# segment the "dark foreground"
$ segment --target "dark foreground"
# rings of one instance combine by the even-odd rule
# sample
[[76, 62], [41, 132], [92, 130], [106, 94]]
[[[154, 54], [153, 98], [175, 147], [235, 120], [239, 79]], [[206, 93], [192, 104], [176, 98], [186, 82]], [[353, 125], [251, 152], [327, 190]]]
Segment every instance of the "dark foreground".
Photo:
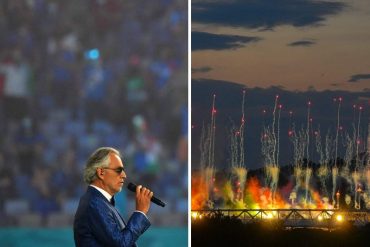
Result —
[[246, 224], [242, 223], [239, 219], [233, 218], [222, 218], [214, 217], [212, 218], [205, 218], [192, 222], [191, 235], [191, 246], [195, 247], [220, 246], [251, 246], [255, 247], [262, 246], [289, 246], [308, 247], [321, 246], [325, 247], [336, 246], [334, 247], [348, 246], [355, 247], [370, 246], [370, 224], [362, 227], [356, 227], [344, 222], [342, 227], [331, 231], [320, 229], [285, 229], [278, 224], [266, 222], [262, 222]]

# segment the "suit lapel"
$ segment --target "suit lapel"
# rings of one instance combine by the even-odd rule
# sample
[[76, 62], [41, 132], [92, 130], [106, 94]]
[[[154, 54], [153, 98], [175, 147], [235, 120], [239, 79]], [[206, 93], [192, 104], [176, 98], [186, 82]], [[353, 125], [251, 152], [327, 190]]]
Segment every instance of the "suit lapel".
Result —
[[112, 211], [119, 222], [121, 226], [121, 229], [125, 228], [126, 224], [124, 220], [118, 211], [115, 207], [111, 205]]
[[92, 193], [95, 197], [99, 197], [100, 198], [106, 202], [117, 220], [117, 221], [119, 224], [121, 229], [125, 228], [126, 224], [124, 220], [118, 211], [112, 204], [112, 203], [107, 200], [100, 192], [91, 186], [88, 187], [88, 192]]

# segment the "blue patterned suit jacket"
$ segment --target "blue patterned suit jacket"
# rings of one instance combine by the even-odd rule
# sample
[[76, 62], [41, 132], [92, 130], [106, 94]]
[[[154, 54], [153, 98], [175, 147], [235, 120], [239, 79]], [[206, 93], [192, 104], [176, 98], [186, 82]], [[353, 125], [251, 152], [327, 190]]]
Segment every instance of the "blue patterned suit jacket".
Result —
[[117, 210], [99, 191], [91, 186], [89, 186], [86, 192], [81, 198], [74, 220], [74, 240], [77, 247], [98, 247], [102, 246], [133, 247], [137, 246], [135, 242], [137, 241], [138, 237], [146, 231], [150, 225], [149, 221], [141, 212], [134, 212], [127, 223], [127, 225]]

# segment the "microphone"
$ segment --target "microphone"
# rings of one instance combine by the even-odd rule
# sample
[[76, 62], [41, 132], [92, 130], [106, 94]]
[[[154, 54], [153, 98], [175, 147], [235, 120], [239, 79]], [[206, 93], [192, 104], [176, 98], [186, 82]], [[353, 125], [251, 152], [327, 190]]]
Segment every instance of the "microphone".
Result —
[[[152, 202], [162, 207], [165, 207], [166, 204], [159, 199], [153, 196], [151, 198], [151, 202]], [[129, 190], [136, 193], [136, 189], [137, 185], [133, 183], [130, 182], [127, 187]]]

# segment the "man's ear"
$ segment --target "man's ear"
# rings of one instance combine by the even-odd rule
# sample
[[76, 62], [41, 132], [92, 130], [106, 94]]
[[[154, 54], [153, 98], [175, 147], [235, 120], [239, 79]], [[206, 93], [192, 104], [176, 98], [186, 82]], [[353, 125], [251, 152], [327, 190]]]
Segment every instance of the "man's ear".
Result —
[[103, 178], [102, 177], [104, 174], [104, 169], [100, 168], [97, 168], [97, 169], [96, 173], [97, 171], [97, 175], [99, 178]]

